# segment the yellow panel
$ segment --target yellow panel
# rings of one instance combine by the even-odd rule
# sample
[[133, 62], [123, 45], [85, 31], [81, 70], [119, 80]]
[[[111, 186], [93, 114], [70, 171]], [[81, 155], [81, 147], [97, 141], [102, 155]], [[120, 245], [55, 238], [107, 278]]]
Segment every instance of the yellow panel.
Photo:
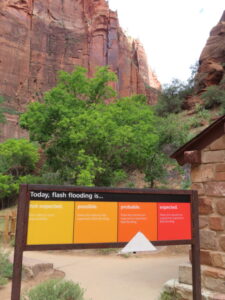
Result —
[[64, 244], [73, 243], [74, 214], [74, 202], [64, 201], [30, 201], [29, 215], [28, 228], [28, 234], [27, 243], [28, 245], [35, 244]]
[[104, 243], [117, 242], [117, 216], [118, 204], [114, 202], [76, 202], [75, 207], [75, 232], [74, 230], [75, 237], [75, 243]]

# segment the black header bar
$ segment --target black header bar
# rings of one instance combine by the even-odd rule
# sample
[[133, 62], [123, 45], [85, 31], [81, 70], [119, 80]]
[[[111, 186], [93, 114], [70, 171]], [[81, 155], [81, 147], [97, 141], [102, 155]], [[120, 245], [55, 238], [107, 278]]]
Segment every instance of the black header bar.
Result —
[[29, 191], [30, 200], [39, 201], [37, 200], [46, 201], [84, 201], [121, 202], [151, 202], [186, 203], [191, 203], [190, 197], [191, 198], [188, 194], [183, 195], [177, 194], [152, 194], [142, 193], [144, 194], [138, 193], [121, 193], [91, 192], [85, 191], [87, 192], [77, 191], [51, 191], [39, 190]]

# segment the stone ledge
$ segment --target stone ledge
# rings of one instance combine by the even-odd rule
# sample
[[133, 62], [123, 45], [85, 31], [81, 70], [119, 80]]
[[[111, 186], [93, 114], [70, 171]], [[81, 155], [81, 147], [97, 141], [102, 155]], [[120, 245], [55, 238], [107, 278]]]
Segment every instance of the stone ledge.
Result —
[[[224, 269], [207, 266], [201, 265], [201, 283], [202, 287], [210, 290], [216, 292], [224, 293], [225, 296], [225, 271]], [[192, 268], [191, 264], [187, 263], [179, 265], [179, 282], [180, 284], [184, 284], [191, 285], [192, 283]]]
[[[190, 263], [187, 263], [179, 265], [179, 272], [178, 270], [179, 276], [179, 283], [181, 283], [191, 285], [192, 283], [192, 265]], [[201, 279], [203, 282], [203, 273], [211, 267], [207, 266], [201, 265]]]
[[33, 278], [34, 278], [40, 273], [45, 272], [54, 273], [53, 264], [49, 263], [39, 263], [41, 264], [29, 265], [25, 265], [23, 268], [23, 279], [26, 280]]
[[180, 300], [191, 300], [193, 299], [192, 294], [192, 286], [190, 285], [179, 283], [178, 280], [174, 279], [172, 279], [168, 281], [164, 284], [164, 288], [163, 290], [171, 294], [172, 295], [178, 295], [182, 298], [177, 298]]
[[[54, 269], [54, 265], [51, 263], [47, 263], [40, 260], [26, 257], [23, 257], [23, 268], [22, 279], [26, 281], [34, 279], [39, 276], [41, 276], [44, 274], [50, 278], [50, 277], [63, 278], [65, 275], [66, 274], [62, 271]], [[11, 253], [10, 258], [10, 260], [13, 264], [13, 256]]]
[[[193, 300], [192, 293], [192, 287], [191, 285], [179, 283], [178, 280], [174, 279], [171, 279], [164, 284], [163, 291], [167, 291], [166, 292], [171, 294], [171, 296], [173, 295], [177, 295], [179, 300]], [[206, 289], [202, 289], [202, 300], [225, 300], [225, 294], [223, 293], [213, 292]]]
[[180, 283], [187, 284], [191, 285], [192, 283], [192, 267], [190, 263], [185, 263], [187, 264], [183, 264], [179, 265], [179, 269], [178, 273], [179, 279], [178, 278], [179, 282]]

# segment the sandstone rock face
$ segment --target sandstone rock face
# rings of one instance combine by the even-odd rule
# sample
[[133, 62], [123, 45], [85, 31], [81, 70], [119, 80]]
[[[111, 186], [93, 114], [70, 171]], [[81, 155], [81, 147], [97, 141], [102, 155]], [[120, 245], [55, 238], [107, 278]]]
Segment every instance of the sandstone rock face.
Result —
[[148, 100], [151, 105], [156, 101], [155, 95], [150, 92], [148, 87], [159, 88], [160, 84], [148, 68], [146, 57], [140, 42], [128, 39], [119, 26], [117, 13], [110, 10], [106, 0], [1, 0], [0, 5], [0, 93], [8, 100], [9, 105], [20, 111], [24, 110], [27, 103], [41, 99], [44, 92], [55, 85], [58, 70], [72, 71], [77, 64], [86, 67], [91, 76], [95, 70], [96, 66], [108, 65], [118, 76], [119, 80], [115, 87], [121, 97], [139, 93], [148, 95]]
[[197, 75], [196, 80], [196, 88], [197, 92], [201, 92], [207, 87], [211, 85], [222, 85], [225, 89], [225, 68], [224, 64], [225, 60], [225, 10], [222, 17], [217, 26], [216, 26], [211, 30], [209, 38], [201, 54], [200, 59], [200, 64]]

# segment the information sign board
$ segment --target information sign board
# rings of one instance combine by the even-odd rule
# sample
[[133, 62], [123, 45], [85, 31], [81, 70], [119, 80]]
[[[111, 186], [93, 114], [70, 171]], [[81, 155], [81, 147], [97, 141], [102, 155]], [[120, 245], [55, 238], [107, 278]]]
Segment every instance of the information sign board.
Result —
[[139, 189], [105, 188], [37, 185], [21, 185], [18, 206], [17, 226], [14, 259], [14, 265], [12, 291], [12, 300], [19, 300], [21, 280], [23, 250], [50, 250], [119, 247], [124, 247], [139, 231], [149, 239], [153, 245], [175, 245], [190, 244], [192, 248], [193, 273], [193, 300], [199, 299], [200, 278], [198, 212], [197, 191]]
[[140, 231], [151, 241], [175, 240], [191, 240], [191, 201], [189, 195], [160, 195], [129, 193], [86, 192], [80, 191], [72, 192], [56, 190], [52, 191], [29, 191], [29, 207], [28, 228], [27, 245], [56, 244], [82, 244], [113, 243], [128, 242], [136, 233]]

